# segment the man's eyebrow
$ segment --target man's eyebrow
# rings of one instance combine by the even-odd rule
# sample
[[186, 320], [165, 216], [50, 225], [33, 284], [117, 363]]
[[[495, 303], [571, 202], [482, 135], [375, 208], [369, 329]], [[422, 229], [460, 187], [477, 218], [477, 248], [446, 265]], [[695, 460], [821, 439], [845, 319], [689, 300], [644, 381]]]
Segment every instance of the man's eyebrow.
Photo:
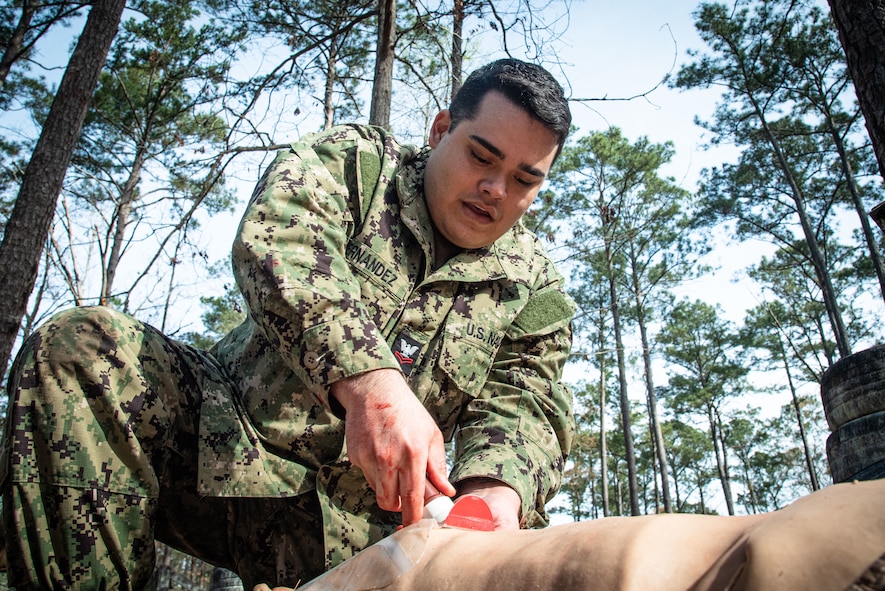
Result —
[[[481, 145], [499, 159], [505, 159], [505, 154], [499, 148], [484, 138], [477, 135], [473, 134], [468, 137]], [[525, 164], [519, 164], [518, 167], [526, 173], [542, 178], [546, 178], [546, 173], [535, 167]]]
[[496, 157], [500, 159], [504, 159], [505, 155], [503, 151], [502, 151], [490, 142], [484, 138], [480, 136], [474, 134], [469, 136], [473, 140], [481, 145], [490, 152]]

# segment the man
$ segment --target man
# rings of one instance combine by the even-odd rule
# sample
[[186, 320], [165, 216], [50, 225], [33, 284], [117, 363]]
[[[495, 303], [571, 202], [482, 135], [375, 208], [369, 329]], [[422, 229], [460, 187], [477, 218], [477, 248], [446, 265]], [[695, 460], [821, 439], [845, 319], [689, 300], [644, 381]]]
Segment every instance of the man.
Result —
[[[539, 241], [519, 224], [563, 146], [571, 119], [560, 85], [541, 67], [504, 59], [471, 74], [450, 107], [435, 117], [426, 150], [402, 145], [377, 127], [345, 126], [304, 138], [279, 154], [262, 177], [248, 205], [233, 247], [233, 269], [248, 308], [248, 319], [207, 353], [189, 348], [122, 314], [102, 308], [78, 309], [53, 318], [25, 343], [12, 371], [5, 447], [4, 520], [10, 540], [10, 583], [18, 588], [140, 588], [151, 583], [154, 539], [239, 573], [248, 587], [258, 582], [288, 585], [314, 577], [397, 529], [420, 520], [425, 489], [484, 497], [500, 530], [545, 524], [544, 504], [556, 492], [573, 431], [570, 393], [559, 381], [569, 347], [573, 306]], [[454, 468], [448, 476], [443, 441], [455, 438]]]

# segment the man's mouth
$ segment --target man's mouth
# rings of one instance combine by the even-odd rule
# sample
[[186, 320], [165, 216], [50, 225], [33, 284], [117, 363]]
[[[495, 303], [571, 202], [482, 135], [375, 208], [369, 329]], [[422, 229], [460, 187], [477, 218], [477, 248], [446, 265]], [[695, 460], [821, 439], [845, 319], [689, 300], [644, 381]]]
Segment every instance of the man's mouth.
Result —
[[471, 211], [478, 216], [486, 218], [489, 220], [493, 219], [492, 213], [481, 207], [475, 204], [471, 203], [467, 203], [467, 208]]

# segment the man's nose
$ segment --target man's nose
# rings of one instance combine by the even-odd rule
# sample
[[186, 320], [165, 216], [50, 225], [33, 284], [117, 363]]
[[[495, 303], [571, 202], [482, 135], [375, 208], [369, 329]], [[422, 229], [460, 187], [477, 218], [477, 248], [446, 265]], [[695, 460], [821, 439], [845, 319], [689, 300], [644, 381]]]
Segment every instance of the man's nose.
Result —
[[488, 175], [480, 182], [480, 188], [484, 195], [496, 200], [502, 200], [506, 195], [506, 181], [503, 175]]

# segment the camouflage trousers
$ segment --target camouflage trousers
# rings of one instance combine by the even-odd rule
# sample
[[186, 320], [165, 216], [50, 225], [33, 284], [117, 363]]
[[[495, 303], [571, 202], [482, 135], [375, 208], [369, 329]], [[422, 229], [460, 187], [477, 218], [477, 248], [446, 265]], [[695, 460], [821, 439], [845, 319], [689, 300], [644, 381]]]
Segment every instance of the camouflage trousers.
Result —
[[200, 497], [197, 493], [198, 433], [202, 388], [230, 388], [229, 381], [211, 355], [180, 343], [123, 314], [101, 308], [79, 308], [58, 314], [26, 340], [13, 366], [9, 384], [10, 399], [2, 451], [3, 522], [6, 529], [10, 585], [18, 589], [143, 589], [153, 587], [154, 539], [239, 574], [248, 590], [257, 582], [291, 586], [323, 571], [323, 529], [319, 502], [313, 493], [285, 499]]

